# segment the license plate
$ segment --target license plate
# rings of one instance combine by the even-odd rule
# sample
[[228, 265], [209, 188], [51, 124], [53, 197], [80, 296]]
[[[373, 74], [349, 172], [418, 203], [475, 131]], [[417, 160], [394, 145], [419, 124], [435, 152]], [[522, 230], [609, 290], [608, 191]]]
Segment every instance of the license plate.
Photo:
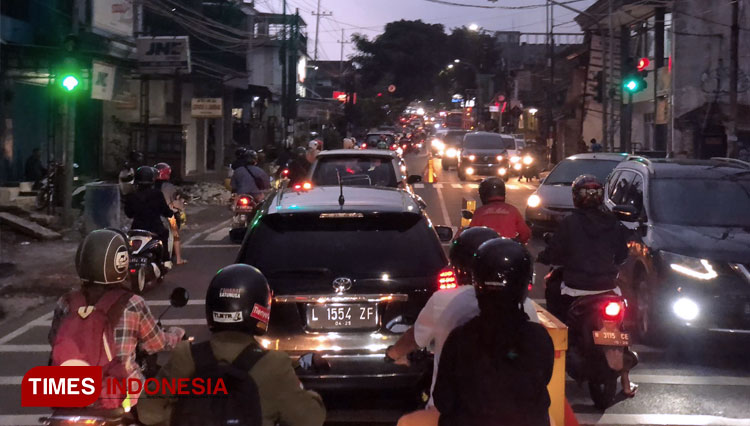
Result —
[[598, 331], [593, 331], [593, 337], [595, 345], [616, 346], [629, 346], [629, 334], [618, 330], [611, 330], [603, 329]]
[[309, 304], [307, 307], [307, 327], [314, 330], [366, 329], [372, 329], [377, 328], [378, 323], [377, 306], [374, 304], [333, 304], [317, 305]]

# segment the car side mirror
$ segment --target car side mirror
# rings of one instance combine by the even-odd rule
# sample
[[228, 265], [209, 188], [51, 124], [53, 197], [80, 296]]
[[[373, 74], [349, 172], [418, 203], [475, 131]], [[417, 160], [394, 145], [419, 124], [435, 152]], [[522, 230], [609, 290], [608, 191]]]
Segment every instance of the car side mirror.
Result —
[[466, 209], [462, 209], [464, 210], [461, 210], [461, 215], [463, 219], [470, 220], [473, 218], [474, 214], [472, 211]]
[[436, 226], [435, 229], [441, 242], [449, 242], [452, 240], [453, 236], [453, 232], [452, 228], [445, 226]]
[[617, 205], [612, 208], [612, 211], [619, 220], [626, 222], [639, 222], [639, 211], [634, 206], [628, 205]]
[[176, 287], [172, 292], [169, 298], [171, 307], [179, 308], [185, 306], [188, 302], [190, 297], [188, 290], [182, 287]]
[[407, 183], [409, 184], [413, 184], [418, 183], [422, 181], [422, 176], [420, 175], [410, 175], [407, 179]]

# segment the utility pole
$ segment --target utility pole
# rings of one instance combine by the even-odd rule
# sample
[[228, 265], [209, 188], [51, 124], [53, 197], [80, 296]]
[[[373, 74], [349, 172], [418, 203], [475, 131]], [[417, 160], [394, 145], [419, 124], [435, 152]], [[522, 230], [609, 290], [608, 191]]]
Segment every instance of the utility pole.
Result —
[[609, 41], [608, 56], [608, 62], [609, 70], [608, 74], [609, 78], [605, 84], [607, 86], [608, 94], [606, 101], [611, 107], [609, 110], [609, 120], [606, 129], [607, 141], [605, 145], [605, 151], [614, 151], [614, 116], [615, 104], [614, 100], [616, 99], [614, 87], [619, 87], [615, 84], [614, 77], [614, 41], [613, 4], [613, 0], [608, 0], [608, 37]]
[[314, 61], [318, 61], [318, 52], [319, 36], [319, 32], [320, 20], [321, 16], [325, 17], [326, 16], [332, 16], [332, 12], [325, 12], [321, 13], [320, 8], [321, 10], [321, 0], [317, 0], [317, 11], [311, 14], [316, 16], [315, 42], [314, 49], [314, 55], [313, 57]]
[[343, 28], [341, 31], [341, 40], [337, 41], [341, 44], [340, 51], [340, 59], [339, 76], [343, 75], [344, 53], [344, 46], [345, 44], [349, 44], [350, 42], [345, 39], [345, 31]]
[[739, 0], [730, 0], [732, 8], [732, 17], [730, 47], [730, 85], [729, 89], [730, 117], [731, 123], [727, 140], [727, 157], [737, 157], [737, 139], [738, 105], [738, 57], [739, 35], [739, 25], [738, 21], [739, 9]]
[[287, 1], [283, 0], [283, 7], [282, 18], [283, 22], [282, 27], [282, 38], [280, 51], [282, 64], [281, 92], [282, 128], [282, 135], [283, 143], [286, 144], [288, 123], [288, 111], [287, 104], [288, 106], [287, 68], [288, 57], [287, 42], [287, 12], [286, 14]]
[[[65, 39], [65, 49], [69, 57], [65, 59], [65, 66], [57, 71], [56, 84], [59, 91], [64, 87], [68, 91], [63, 93], [62, 117], [63, 127], [62, 131], [63, 145], [63, 175], [62, 190], [63, 212], [62, 219], [65, 226], [71, 226], [75, 220], [72, 207], [72, 198], [74, 178], [74, 165], [76, 130], [76, 98], [78, 82], [75, 76], [75, 69], [81, 65], [71, 57], [77, 49], [76, 45], [79, 28], [79, 15], [82, 7], [81, 2], [76, 0], [73, 4], [73, 9], [71, 27], [72, 35]], [[69, 68], [74, 72], [71, 84], [66, 85], [65, 81], [69, 78], [66, 74], [67, 69], [62, 68]]]

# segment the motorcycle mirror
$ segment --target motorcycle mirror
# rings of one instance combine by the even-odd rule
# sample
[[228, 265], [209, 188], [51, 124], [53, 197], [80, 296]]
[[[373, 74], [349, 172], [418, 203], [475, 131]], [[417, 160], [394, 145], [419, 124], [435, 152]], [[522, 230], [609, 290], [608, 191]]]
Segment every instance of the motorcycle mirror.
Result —
[[461, 210], [461, 217], [467, 220], [471, 220], [473, 217], [473, 212], [469, 210], [465, 209]]
[[170, 295], [170, 305], [177, 308], [185, 306], [188, 302], [190, 297], [188, 290], [182, 287], [176, 287]]

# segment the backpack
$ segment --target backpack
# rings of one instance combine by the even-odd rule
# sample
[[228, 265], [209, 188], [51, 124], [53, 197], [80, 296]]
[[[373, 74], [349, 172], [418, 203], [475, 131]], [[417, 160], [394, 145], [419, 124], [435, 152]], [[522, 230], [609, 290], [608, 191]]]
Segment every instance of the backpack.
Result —
[[[83, 365], [103, 367], [102, 384], [107, 383], [107, 377], [122, 380], [129, 377], [124, 365], [116, 356], [114, 329], [121, 318], [126, 305], [132, 294], [123, 289], [113, 289], [104, 293], [94, 305], [89, 305], [82, 291], [71, 292], [66, 298], [69, 313], [63, 317], [57, 330], [53, 344], [50, 365], [54, 366]], [[102, 386], [102, 391], [98, 404], [105, 408], [117, 408], [126, 395], [111, 395], [106, 393], [106, 386]]]
[[261, 191], [265, 189], [268, 182], [265, 182], [262, 178], [257, 176], [252, 172], [251, 167], [252, 166], [245, 166], [246, 169], [250, 175], [253, 179], [257, 189]]
[[260, 397], [257, 385], [249, 373], [250, 369], [267, 353], [255, 345], [248, 345], [237, 357], [232, 363], [217, 360], [210, 346], [210, 342], [206, 341], [191, 346], [191, 352], [195, 365], [195, 373], [193, 378], [211, 379], [211, 388], [216, 383], [217, 379], [222, 378], [227, 390], [227, 395], [219, 394], [200, 396], [187, 395], [179, 397], [171, 415], [170, 426], [223, 426], [227, 425], [240, 426], [262, 426], [262, 412], [260, 402]]

